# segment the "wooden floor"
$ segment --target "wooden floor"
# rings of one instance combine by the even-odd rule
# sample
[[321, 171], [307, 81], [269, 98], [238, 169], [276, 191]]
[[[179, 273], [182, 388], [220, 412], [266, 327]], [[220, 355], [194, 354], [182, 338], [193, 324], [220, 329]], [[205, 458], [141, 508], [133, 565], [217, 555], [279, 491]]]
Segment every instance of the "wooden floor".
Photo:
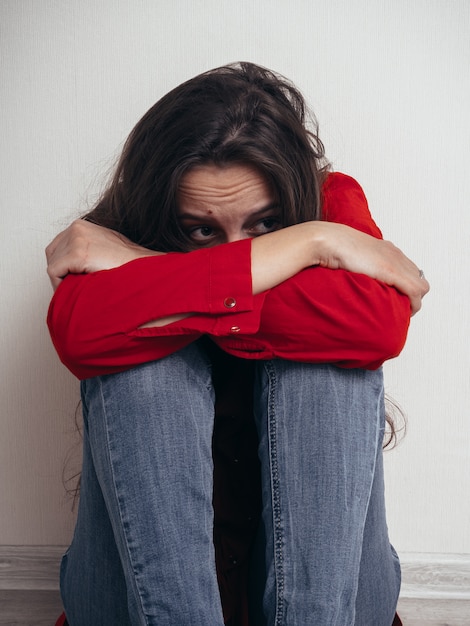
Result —
[[457, 599], [453, 600], [417, 599], [400, 599], [398, 611], [403, 622], [404, 626], [470, 626], [470, 600], [465, 600]]
[[[0, 626], [54, 626], [55, 622], [61, 611], [61, 605], [59, 593], [55, 591], [0, 590]], [[470, 626], [470, 600], [430, 600], [402, 599], [400, 603], [400, 615], [405, 626]]]
[[0, 626], [53, 626], [62, 611], [61, 603], [59, 592], [47, 590], [38, 591], [26, 590], [0, 590]]

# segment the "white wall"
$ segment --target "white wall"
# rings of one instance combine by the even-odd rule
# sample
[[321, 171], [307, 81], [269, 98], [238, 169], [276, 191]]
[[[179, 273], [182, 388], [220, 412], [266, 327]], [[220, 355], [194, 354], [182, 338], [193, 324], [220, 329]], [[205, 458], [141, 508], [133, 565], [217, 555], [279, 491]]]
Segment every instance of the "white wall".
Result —
[[335, 168], [356, 176], [366, 190], [374, 215], [385, 233], [423, 267], [433, 286], [422, 313], [413, 319], [408, 344], [402, 356], [387, 367], [389, 391], [409, 413], [409, 433], [401, 447], [387, 455], [389, 521], [393, 540], [400, 551], [470, 553], [470, 525], [469, 314], [469, 177], [470, 7], [468, 0], [328, 0], [237, 0], [0, 0], [1, 74], [0, 186], [1, 281], [0, 450], [0, 544], [66, 544], [74, 522], [62, 485], [62, 469], [67, 456], [78, 453], [73, 420], [79, 393], [75, 379], [60, 365], [51, 347], [44, 321], [50, 293], [42, 250], [55, 233], [91, 201], [125, 136], [150, 105], [173, 86], [203, 70], [234, 60], [252, 60], [291, 77], [305, 93], [320, 121], [323, 139]]

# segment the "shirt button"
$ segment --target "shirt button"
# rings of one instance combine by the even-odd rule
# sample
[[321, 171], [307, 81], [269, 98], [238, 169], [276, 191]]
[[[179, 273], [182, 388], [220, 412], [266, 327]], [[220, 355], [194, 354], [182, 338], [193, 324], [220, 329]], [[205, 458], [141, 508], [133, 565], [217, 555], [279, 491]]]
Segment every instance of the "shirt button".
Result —
[[227, 308], [232, 308], [236, 306], [236, 302], [235, 298], [231, 297], [227, 297], [224, 301], [224, 306]]
[[230, 333], [235, 334], [240, 332], [240, 327], [236, 326], [232, 326], [230, 329]]

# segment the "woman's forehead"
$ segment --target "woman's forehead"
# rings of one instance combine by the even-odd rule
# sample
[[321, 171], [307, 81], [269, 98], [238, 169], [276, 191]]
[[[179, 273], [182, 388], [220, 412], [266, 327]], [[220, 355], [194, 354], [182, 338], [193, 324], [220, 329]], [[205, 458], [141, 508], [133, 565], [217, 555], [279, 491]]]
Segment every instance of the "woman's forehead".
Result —
[[236, 163], [226, 166], [220, 166], [213, 164], [208, 164], [194, 167], [183, 176], [179, 186], [179, 207], [181, 212], [183, 205], [189, 202], [194, 207], [204, 208], [212, 205], [246, 203], [259, 205], [265, 202], [272, 202], [273, 194], [270, 186], [265, 178], [258, 169], [250, 165]]

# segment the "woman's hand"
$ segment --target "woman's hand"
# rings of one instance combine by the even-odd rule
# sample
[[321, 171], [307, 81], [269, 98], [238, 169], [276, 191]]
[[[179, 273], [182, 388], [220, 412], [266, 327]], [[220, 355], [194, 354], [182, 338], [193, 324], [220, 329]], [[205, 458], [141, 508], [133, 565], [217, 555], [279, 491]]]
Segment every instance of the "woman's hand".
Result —
[[97, 225], [80, 219], [75, 221], [66, 229], [57, 235], [51, 243], [46, 247], [46, 254], [48, 265], [47, 271], [54, 290], [58, 287], [62, 279], [69, 273], [80, 274], [115, 268], [135, 259], [147, 256], [152, 256], [162, 254], [137, 245], [118, 232]]
[[319, 231], [317, 235], [319, 259], [319, 265], [335, 269], [341, 268], [353, 272], [365, 274], [392, 286], [410, 298], [412, 315], [421, 308], [422, 298], [428, 293], [430, 286], [421, 270], [398, 248], [391, 242], [376, 238], [341, 224], [335, 224], [324, 222], [318, 222]]
[[379, 239], [345, 225], [331, 222], [312, 221], [284, 228], [278, 231], [264, 235], [253, 240], [252, 249], [252, 268], [253, 292], [257, 293], [273, 287], [308, 267], [317, 265], [332, 269], [340, 269], [363, 274], [392, 286], [410, 298], [412, 315], [420, 309], [422, 299], [429, 290], [429, 282], [422, 276], [418, 267], [390, 242]]

